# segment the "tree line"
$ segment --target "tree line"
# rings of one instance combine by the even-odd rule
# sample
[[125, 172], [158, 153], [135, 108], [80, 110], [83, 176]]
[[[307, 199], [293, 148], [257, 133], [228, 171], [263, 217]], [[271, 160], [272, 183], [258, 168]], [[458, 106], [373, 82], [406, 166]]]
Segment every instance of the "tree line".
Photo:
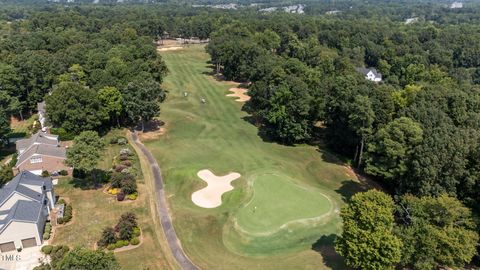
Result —
[[[213, 63], [226, 79], [251, 83], [247, 92], [252, 98], [243, 108], [248, 111], [267, 138], [286, 144], [309, 143], [324, 140], [331, 149], [349, 159], [355, 167], [383, 183], [394, 195], [401, 196], [409, 194], [416, 200], [446, 198], [456, 204], [442, 204], [446, 211], [453, 211], [455, 205], [468, 206], [478, 215], [480, 192], [479, 159], [480, 155], [480, 101], [479, 97], [480, 32], [477, 24], [449, 23], [447, 11], [441, 21], [406, 25], [385, 17], [375, 20], [358, 17], [328, 18], [324, 16], [300, 16], [280, 14], [233, 22], [213, 32], [206, 50], [211, 55]], [[397, 263], [417, 269], [431, 269], [441, 265], [453, 267], [470, 262], [476, 251], [479, 227], [469, 224], [470, 242], [465, 235], [449, 239], [454, 244], [469, 251], [461, 261], [459, 257], [443, 261], [430, 253], [440, 256], [440, 248], [407, 245], [408, 250], [399, 251]], [[359, 67], [374, 67], [383, 75], [382, 83], [372, 83], [355, 70]], [[405, 258], [406, 252], [422, 247], [430, 252], [424, 257]], [[412, 238], [420, 237], [426, 228], [407, 230]], [[422, 267], [418, 263], [427, 257], [434, 261]], [[387, 269], [380, 267], [373, 268], [362, 265], [361, 269]], [[423, 222], [432, 226], [433, 220], [427, 219]], [[401, 198], [397, 197], [395, 202], [400, 204]]]

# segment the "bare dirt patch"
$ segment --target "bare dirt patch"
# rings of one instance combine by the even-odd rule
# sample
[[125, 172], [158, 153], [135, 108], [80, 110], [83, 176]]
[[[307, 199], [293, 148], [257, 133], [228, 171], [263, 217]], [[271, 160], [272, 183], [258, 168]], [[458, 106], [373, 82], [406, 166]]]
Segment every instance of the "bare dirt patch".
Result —
[[241, 102], [245, 102], [249, 100], [250, 100], [251, 97], [246, 94], [248, 90], [244, 88], [240, 88], [234, 87], [235, 88], [230, 88], [229, 91], [233, 93], [225, 95], [228, 97], [236, 97], [236, 100], [234, 101]]
[[222, 203], [221, 196], [222, 198], [223, 193], [233, 190], [233, 185], [232, 187], [231, 182], [242, 176], [238, 173], [233, 172], [223, 176], [217, 176], [209, 170], [205, 169], [198, 172], [197, 176], [207, 183], [207, 186], [193, 193], [191, 197], [192, 201], [198, 206], [205, 208], [214, 208], [220, 206]]
[[169, 47], [159, 47], [158, 46], [157, 51], [161, 52], [162, 51], [171, 51], [183, 49], [183, 47], [179, 46], [173, 46]]
[[137, 133], [140, 140], [140, 141], [144, 141], [153, 140], [158, 138], [166, 133], [166, 126], [165, 122], [162, 121], [157, 119], [155, 119], [145, 124], [144, 131], [138, 131]]

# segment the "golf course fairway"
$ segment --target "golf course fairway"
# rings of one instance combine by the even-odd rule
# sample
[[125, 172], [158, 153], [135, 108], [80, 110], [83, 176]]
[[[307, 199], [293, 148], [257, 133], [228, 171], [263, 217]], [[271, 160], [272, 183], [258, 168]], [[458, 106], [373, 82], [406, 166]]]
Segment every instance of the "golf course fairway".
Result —
[[[170, 71], [163, 84], [168, 93], [167, 99], [161, 105], [160, 121], [165, 122], [163, 135], [143, 142], [153, 154], [161, 167], [171, 214], [176, 232], [187, 255], [200, 269], [345, 269], [343, 261], [333, 250], [334, 238], [341, 230], [340, 208], [350, 196], [362, 188], [354, 174], [333, 155], [317, 146], [307, 145], [287, 146], [264, 140], [258, 133], [258, 128], [248, 121], [248, 114], [241, 109], [244, 103], [227, 96], [231, 87], [238, 87], [238, 83], [217, 80], [211, 75], [212, 69], [208, 63], [209, 57], [202, 45], [193, 45], [174, 51], [160, 52]], [[192, 202], [192, 193], [206, 187], [207, 183], [196, 175], [200, 170], [209, 170], [219, 177], [234, 172], [242, 176], [231, 183], [233, 189], [222, 194], [220, 205], [212, 208], [203, 208]]]

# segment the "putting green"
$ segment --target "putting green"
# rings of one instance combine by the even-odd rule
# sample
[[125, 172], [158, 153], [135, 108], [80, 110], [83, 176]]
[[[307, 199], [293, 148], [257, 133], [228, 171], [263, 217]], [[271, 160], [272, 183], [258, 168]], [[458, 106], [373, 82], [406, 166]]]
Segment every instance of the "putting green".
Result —
[[328, 214], [333, 208], [329, 198], [324, 195], [317, 190], [312, 188], [307, 189], [296, 184], [288, 176], [276, 174], [262, 174], [253, 177], [253, 195], [251, 200], [247, 203], [245, 207], [241, 208], [236, 216], [238, 226], [243, 230], [252, 234], [260, 234], [264, 235], [276, 232], [290, 223], [308, 219], [317, 219], [324, 215]]

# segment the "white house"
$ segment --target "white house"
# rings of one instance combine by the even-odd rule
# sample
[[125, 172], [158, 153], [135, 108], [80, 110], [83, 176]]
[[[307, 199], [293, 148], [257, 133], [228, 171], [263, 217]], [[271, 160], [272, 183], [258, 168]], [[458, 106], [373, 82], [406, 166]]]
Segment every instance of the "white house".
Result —
[[463, 8], [463, 3], [461, 2], [453, 2], [450, 6], [451, 9], [454, 9]]
[[365, 76], [365, 79], [375, 82], [379, 82], [382, 81], [382, 74], [381, 74], [374, 68], [366, 68], [360, 67], [355, 69], [357, 70], [357, 71]]
[[411, 17], [413, 18], [408, 18], [405, 20], [405, 24], [411, 24], [415, 23], [419, 21], [419, 17]]
[[38, 176], [27, 171], [23, 171], [17, 175], [0, 189], [0, 252], [5, 252], [41, 245], [45, 224], [48, 219], [49, 215], [55, 204], [55, 196], [51, 179]]
[[47, 128], [46, 125], [46, 113], [45, 108], [46, 104], [44, 100], [43, 102], [37, 103], [38, 118], [41, 125], [41, 130], [45, 132]]

